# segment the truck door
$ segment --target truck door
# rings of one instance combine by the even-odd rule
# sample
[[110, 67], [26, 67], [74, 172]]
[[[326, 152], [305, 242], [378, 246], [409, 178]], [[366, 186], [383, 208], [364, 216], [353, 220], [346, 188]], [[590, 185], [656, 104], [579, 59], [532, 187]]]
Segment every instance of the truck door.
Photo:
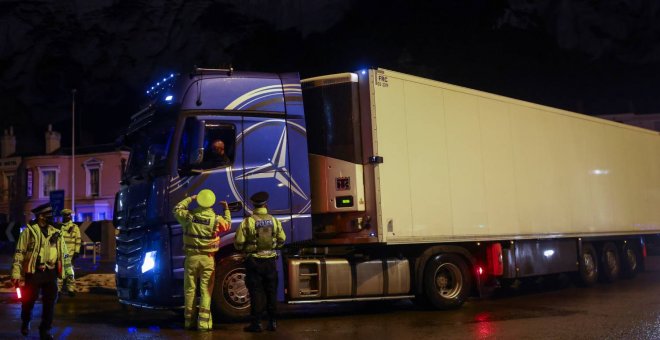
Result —
[[269, 193], [268, 210], [271, 215], [291, 215], [291, 195], [304, 194], [295, 178], [291, 176], [288, 151], [288, 143], [286, 123], [284, 119], [249, 117], [244, 117], [242, 134], [238, 139], [238, 144], [242, 144], [244, 156], [243, 160], [244, 170], [242, 177], [245, 182], [245, 202], [249, 209], [253, 209], [249, 203], [249, 197], [258, 191], [265, 191]]

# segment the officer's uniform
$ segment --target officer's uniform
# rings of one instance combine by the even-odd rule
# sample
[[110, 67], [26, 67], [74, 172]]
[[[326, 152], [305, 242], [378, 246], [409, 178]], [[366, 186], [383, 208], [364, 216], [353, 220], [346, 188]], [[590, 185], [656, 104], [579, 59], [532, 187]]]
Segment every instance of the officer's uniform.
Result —
[[[201, 330], [212, 330], [213, 325], [210, 310], [211, 295], [213, 290], [215, 265], [214, 256], [218, 250], [220, 242], [219, 233], [229, 230], [231, 226], [231, 218], [229, 210], [225, 209], [224, 217], [216, 215], [212, 208], [215, 202], [215, 196], [211, 190], [204, 189], [196, 196], [199, 207], [191, 211], [187, 209], [192, 200], [189, 196], [177, 204], [174, 209], [174, 215], [183, 228], [183, 239], [185, 255], [184, 274], [185, 310], [184, 312], [185, 327], [189, 329], [196, 326]], [[199, 311], [194, 304], [196, 285], [199, 278], [200, 296]]]
[[244, 219], [236, 233], [234, 244], [236, 249], [244, 251], [246, 255], [245, 265], [246, 269], [246, 282], [251, 298], [251, 324], [243, 330], [251, 332], [258, 332], [262, 331], [260, 321], [264, 308], [264, 299], [266, 302], [269, 321], [268, 329], [272, 331], [276, 330], [276, 292], [278, 281], [276, 265], [277, 254], [275, 250], [281, 248], [286, 238], [280, 221], [269, 214], [265, 206], [269, 195], [265, 192], [260, 192], [253, 195], [250, 199], [255, 207], [252, 215]]
[[73, 212], [69, 209], [64, 209], [60, 211], [64, 219], [65, 218], [69, 217], [69, 221], [63, 221], [59, 228], [61, 232], [68, 249], [70, 258], [73, 259], [78, 257], [81, 247], [81, 233], [79, 228], [77, 224], [70, 219]]
[[[33, 308], [41, 290], [43, 308], [40, 332], [41, 338], [52, 338], [50, 334], [57, 295], [57, 278], [66, 278], [69, 285], [68, 289], [74, 290], [74, 273], [70, 261], [68, 250], [59, 230], [48, 224], [52, 210], [49, 204], [44, 204], [32, 210], [36, 217], [34, 222], [29, 224], [21, 233], [16, 246], [11, 277], [14, 282], [24, 278], [25, 284], [22, 290], [23, 295], [21, 316], [22, 322], [21, 332], [26, 336], [29, 331], [29, 324], [31, 320]], [[42, 226], [38, 225], [41, 220]]]

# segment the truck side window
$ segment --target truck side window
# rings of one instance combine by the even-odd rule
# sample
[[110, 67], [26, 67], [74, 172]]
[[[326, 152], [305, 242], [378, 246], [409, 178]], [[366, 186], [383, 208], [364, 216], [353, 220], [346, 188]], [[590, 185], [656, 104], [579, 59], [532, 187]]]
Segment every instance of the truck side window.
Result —
[[223, 123], [209, 120], [201, 121], [194, 118], [189, 118], [186, 122], [179, 148], [179, 169], [190, 169], [205, 170], [225, 167], [233, 164], [235, 157], [235, 151], [236, 129], [233, 124]]
[[234, 156], [235, 137], [236, 135], [234, 126], [230, 124], [220, 124], [212, 122], [206, 122], [205, 127], [204, 142], [203, 146], [204, 150], [204, 156], [203, 161], [200, 165], [200, 169], [208, 169], [229, 166], [233, 164]]

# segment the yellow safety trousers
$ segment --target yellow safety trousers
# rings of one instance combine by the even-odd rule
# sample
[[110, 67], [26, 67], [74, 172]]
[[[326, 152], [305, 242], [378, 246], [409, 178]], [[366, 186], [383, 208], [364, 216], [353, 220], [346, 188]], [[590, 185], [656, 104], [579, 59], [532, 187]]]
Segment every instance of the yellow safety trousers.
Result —
[[[187, 254], [185, 259], [184, 268], [184, 283], [185, 305], [184, 315], [186, 328], [192, 328], [196, 325], [199, 330], [212, 330], [213, 323], [210, 308], [211, 299], [215, 277], [214, 273], [215, 267], [214, 255], [203, 253], [201, 254]], [[198, 279], [199, 283], [200, 296], [199, 307], [195, 306], [195, 293]]]

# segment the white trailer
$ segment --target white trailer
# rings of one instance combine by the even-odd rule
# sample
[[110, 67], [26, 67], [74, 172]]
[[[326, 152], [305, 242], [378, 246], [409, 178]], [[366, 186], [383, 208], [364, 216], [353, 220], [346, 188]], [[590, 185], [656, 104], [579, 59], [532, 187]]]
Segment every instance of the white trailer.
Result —
[[292, 303], [416, 297], [442, 309], [460, 306], [470, 293], [479, 293], [506, 280], [572, 271], [583, 285], [633, 276], [642, 268], [646, 253], [644, 239], [647, 235], [660, 233], [660, 135], [655, 132], [562, 110], [382, 69], [376, 69], [311, 78], [302, 80], [310, 160], [314, 238], [311, 242], [286, 249], [284, 259], [288, 274], [287, 297]]

